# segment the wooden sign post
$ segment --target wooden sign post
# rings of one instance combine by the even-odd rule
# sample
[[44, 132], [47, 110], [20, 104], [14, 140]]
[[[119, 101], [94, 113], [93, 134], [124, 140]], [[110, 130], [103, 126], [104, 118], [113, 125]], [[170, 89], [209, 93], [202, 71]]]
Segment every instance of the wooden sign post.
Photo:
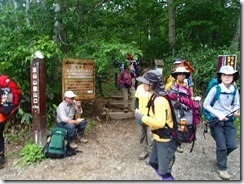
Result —
[[219, 71], [219, 69], [223, 66], [228, 65], [232, 66], [236, 71], [236, 69], [237, 55], [219, 55], [218, 58], [218, 66], [217, 71]]
[[160, 74], [164, 75], [163, 74], [163, 67], [164, 63], [163, 60], [157, 59], [154, 60], [155, 64], [155, 69], [160, 72]]
[[31, 67], [30, 65], [31, 70], [30, 74], [31, 82], [31, 104], [32, 118], [34, 133], [34, 140], [35, 144], [44, 146], [46, 142], [46, 126], [47, 118], [46, 114], [47, 110], [46, 103], [46, 66], [43, 57], [42, 53], [38, 51], [38, 52], [35, 53], [35, 57], [31, 62]]

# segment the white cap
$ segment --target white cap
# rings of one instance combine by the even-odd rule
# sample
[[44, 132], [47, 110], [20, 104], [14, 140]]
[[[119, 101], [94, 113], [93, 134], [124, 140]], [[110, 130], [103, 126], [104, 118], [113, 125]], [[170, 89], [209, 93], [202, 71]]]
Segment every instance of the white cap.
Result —
[[218, 73], [221, 74], [233, 75], [234, 74], [238, 72], [239, 71], [235, 70], [234, 69], [232, 66], [228, 65], [224, 66], [222, 66], [219, 71]]
[[73, 98], [77, 96], [77, 95], [74, 94], [73, 91], [67, 91], [64, 93], [64, 97], [69, 98]]

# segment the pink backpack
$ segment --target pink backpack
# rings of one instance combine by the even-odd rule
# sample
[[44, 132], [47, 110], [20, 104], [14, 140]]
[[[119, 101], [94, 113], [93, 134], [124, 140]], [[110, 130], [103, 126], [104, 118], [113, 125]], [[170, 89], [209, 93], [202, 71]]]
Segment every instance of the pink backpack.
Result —
[[[195, 126], [201, 122], [201, 109], [200, 104], [192, 99], [191, 96], [189, 89], [183, 86], [172, 86], [170, 91], [169, 92], [166, 96], [164, 96], [169, 102], [171, 108], [173, 121], [174, 121], [174, 127], [171, 131], [172, 137], [174, 137], [178, 143], [192, 143], [192, 147], [190, 151], [191, 152], [192, 152], [194, 144], [195, 139], [196, 141], [196, 133], [197, 127]], [[151, 104], [153, 112], [154, 112], [153, 101], [158, 96], [154, 95], [153, 94], [149, 103]], [[157, 130], [152, 133], [156, 133], [160, 136], [163, 137], [165, 132], [166, 131], [158, 130]], [[166, 125], [166, 130], [170, 128]]]
[[130, 89], [128, 88], [131, 88], [132, 84], [132, 78], [131, 73], [128, 72], [124, 70], [124, 72], [123, 70], [121, 74], [120, 83], [122, 83], [126, 88]]

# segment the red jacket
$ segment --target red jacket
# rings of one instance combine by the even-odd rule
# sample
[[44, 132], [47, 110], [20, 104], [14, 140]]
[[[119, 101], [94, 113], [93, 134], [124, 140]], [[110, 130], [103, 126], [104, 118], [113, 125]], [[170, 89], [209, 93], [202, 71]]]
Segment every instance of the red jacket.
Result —
[[4, 115], [5, 114], [0, 113], [0, 123], [2, 123], [6, 121], [7, 119], [8, 121], [8, 116]]

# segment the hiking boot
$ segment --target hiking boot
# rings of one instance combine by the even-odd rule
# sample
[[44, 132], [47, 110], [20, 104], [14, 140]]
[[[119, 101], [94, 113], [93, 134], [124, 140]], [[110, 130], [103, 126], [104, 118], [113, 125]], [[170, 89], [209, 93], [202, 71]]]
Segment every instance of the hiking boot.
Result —
[[71, 142], [70, 144], [69, 142], [69, 146], [73, 149], [77, 149], [78, 147], [75, 142]]
[[181, 146], [177, 146], [177, 147], [176, 151], [180, 153], [183, 153], [183, 148], [182, 150]]
[[225, 180], [229, 180], [230, 178], [230, 176], [227, 171], [224, 171], [218, 170], [218, 173], [220, 177], [221, 178]]
[[138, 156], [138, 160], [143, 160], [148, 156], [148, 152], [144, 151]]
[[169, 180], [174, 180], [174, 177], [172, 176], [168, 177], [162, 177], [162, 180], [166, 180], [171, 181]]
[[87, 139], [83, 137], [81, 137], [80, 141], [84, 144], [88, 142], [88, 139]]
[[124, 110], [124, 113], [127, 113], [128, 111], [128, 109], [126, 107]]
[[78, 143], [87, 143], [88, 141], [89, 140], [85, 138], [78, 135], [75, 137], [75, 142]]
[[162, 180], [174, 180], [174, 178], [171, 174], [167, 174], [162, 176]]

